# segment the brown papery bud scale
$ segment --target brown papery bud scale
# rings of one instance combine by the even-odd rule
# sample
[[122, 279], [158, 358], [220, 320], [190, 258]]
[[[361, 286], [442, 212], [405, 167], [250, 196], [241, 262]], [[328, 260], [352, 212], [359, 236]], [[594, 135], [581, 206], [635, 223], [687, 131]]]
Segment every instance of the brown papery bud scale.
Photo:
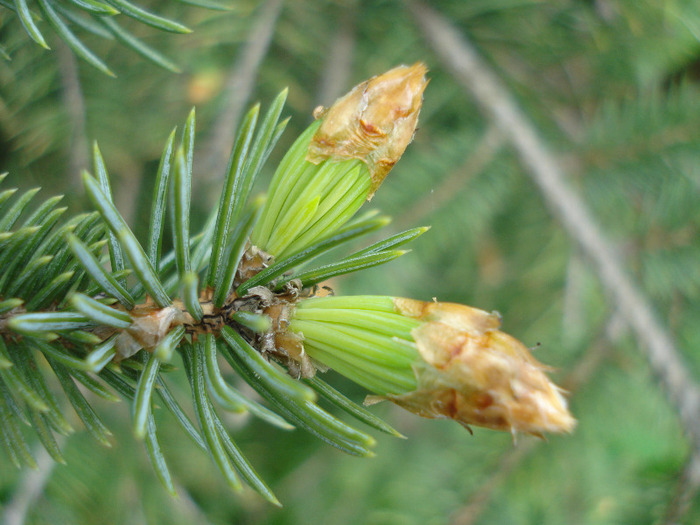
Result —
[[536, 435], [546, 432], [569, 432], [575, 427], [575, 421], [569, 412], [562, 391], [545, 375], [546, 367], [539, 363], [522, 343], [499, 330], [500, 315], [457, 304], [419, 301], [394, 298], [396, 309], [403, 315], [425, 321], [411, 332], [424, 363], [415, 366], [418, 385], [415, 391], [400, 395], [390, 395], [386, 398], [423, 417], [453, 419], [465, 426], [472, 425], [513, 432], [519, 431]]
[[372, 78], [358, 85], [347, 94], [339, 99], [328, 109], [315, 112], [315, 117], [324, 119], [311, 141], [306, 159], [315, 164], [328, 160], [360, 159], [367, 165], [371, 176], [371, 185], [368, 197], [369, 200], [393, 166], [397, 162], [412, 139], [416, 128], [419, 112], [422, 105], [422, 95], [427, 83], [425, 76], [428, 68], [420, 62], [410, 66], [399, 66], [383, 74]]

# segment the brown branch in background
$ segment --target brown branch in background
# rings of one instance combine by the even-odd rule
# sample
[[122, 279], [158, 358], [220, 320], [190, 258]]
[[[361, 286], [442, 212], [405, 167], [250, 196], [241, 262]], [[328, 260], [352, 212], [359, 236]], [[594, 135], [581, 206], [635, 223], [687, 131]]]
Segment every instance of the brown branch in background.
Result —
[[234, 134], [240, 120], [244, 108], [251, 96], [259, 68], [271, 45], [277, 20], [282, 8], [282, 0], [268, 0], [260, 9], [256, 19], [252, 23], [247, 41], [231, 70], [225, 82], [224, 91], [225, 104], [217, 120], [213, 125], [207, 142], [204, 148], [206, 155], [202, 170], [197, 179], [210, 182], [219, 179], [223, 179], [229, 155], [234, 139]]
[[[503, 455], [499, 464], [494, 471], [480, 486], [478, 490], [472, 493], [466, 503], [454, 513], [450, 522], [451, 525], [475, 525], [488, 506], [496, 490], [520, 464], [539, 448], [544, 441], [531, 439], [521, 443]], [[620, 315], [615, 313], [606, 326], [604, 335], [600, 341], [590, 347], [572, 368], [562, 383], [563, 387], [572, 395], [590, 380], [609, 354], [609, 347], [613, 345], [623, 336], [624, 322]]]
[[321, 77], [317, 99], [319, 105], [330, 106], [335, 100], [345, 92], [350, 84], [350, 76], [356, 43], [355, 32], [356, 26], [355, 22], [356, 14], [355, 6], [351, 5], [347, 7], [338, 9], [337, 22], [335, 35], [331, 42]]
[[424, 219], [456, 197], [463, 188], [475, 177], [485, 169], [501, 149], [504, 141], [500, 132], [495, 126], [490, 126], [483, 135], [481, 139], [464, 163], [442, 180], [437, 188], [430, 194], [430, 198], [422, 198], [394, 220], [394, 229], [399, 230], [421, 223]]
[[[579, 195], [572, 190], [560, 165], [548, 150], [532, 125], [497, 76], [479, 55], [470, 42], [441, 15], [429, 7], [415, 0], [408, 0], [407, 4], [424, 36], [445, 66], [475, 100], [513, 146], [526, 170], [539, 188], [550, 210], [580, 247], [584, 255], [593, 262], [594, 268], [620, 314], [632, 330], [666, 393], [679, 414], [681, 422], [692, 441], [694, 449], [700, 450], [700, 391], [684, 366], [683, 361], [672, 337], [657, 319], [649, 302], [627, 273], [621, 260]], [[700, 473], [692, 473], [691, 486], [700, 487]]]
[[61, 82], [63, 103], [70, 122], [68, 173], [71, 187], [81, 192], [83, 187], [80, 172], [89, 167], [89, 150], [86, 132], [86, 116], [85, 103], [79, 78], [77, 60], [71, 49], [60, 39], [56, 39], [55, 46], [59, 73]]
[[[78, 62], [73, 52], [61, 39], [57, 39], [55, 43], [59, 73], [61, 81], [63, 102], [70, 122], [70, 147], [68, 157], [68, 171], [71, 189], [79, 194], [83, 194], [84, 190], [81, 174], [82, 170], [91, 168], [90, 146], [86, 131], [86, 107], [79, 76]], [[119, 174], [118, 191], [115, 191], [115, 199], [118, 209], [127, 222], [131, 222], [136, 214], [137, 200], [133, 196], [138, 194], [142, 180], [142, 166], [132, 158], [124, 161]]]

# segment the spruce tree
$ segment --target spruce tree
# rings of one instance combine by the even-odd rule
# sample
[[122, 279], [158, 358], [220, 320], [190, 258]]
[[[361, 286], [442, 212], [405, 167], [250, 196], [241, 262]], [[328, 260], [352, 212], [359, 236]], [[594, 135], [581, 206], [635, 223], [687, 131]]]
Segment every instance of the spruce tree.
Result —
[[[7, 171], [0, 188], [0, 335], [1, 493], [7, 523], [243, 522], [418, 523], [693, 523], [699, 518], [700, 424], [698, 378], [699, 201], [696, 62], [699, 9], [693, 2], [380, 2], [166, 2], [2, 0], [0, 4], [0, 171]], [[316, 111], [364, 80], [401, 65], [421, 62], [430, 68], [416, 137], [383, 183], [365, 173], [380, 160], [327, 154], [323, 148], [333, 110]], [[479, 365], [442, 369], [433, 358], [455, 340], [443, 337], [451, 329], [483, 338], [504, 355], [530, 356], [516, 362], [537, 374], [529, 386], [550, 384], [537, 361], [554, 367], [546, 373], [568, 393], [550, 387], [547, 406], [567, 400], [578, 423], [571, 435], [534, 437], [550, 430], [571, 430], [574, 422], [564, 417], [551, 429], [531, 416], [514, 420], [515, 405], [495, 403], [498, 415], [476, 421], [473, 392], [495, 391], [474, 379]], [[367, 394], [427, 417], [450, 417], [473, 429], [473, 437], [453, 422], [424, 421], [387, 403], [361, 406]], [[457, 392], [460, 403], [435, 411], [445, 392]]]

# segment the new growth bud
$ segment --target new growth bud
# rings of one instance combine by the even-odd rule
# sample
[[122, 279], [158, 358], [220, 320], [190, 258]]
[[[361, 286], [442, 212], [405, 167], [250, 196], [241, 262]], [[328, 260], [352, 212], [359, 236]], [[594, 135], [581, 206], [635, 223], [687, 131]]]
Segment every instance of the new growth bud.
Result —
[[387, 399], [422, 417], [453, 419], [465, 426], [474, 425], [509, 432], [519, 431], [536, 435], [546, 432], [570, 432], [575, 425], [561, 390], [548, 379], [545, 369], [518, 340], [500, 331], [500, 315], [453, 303], [425, 302], [399, 298], [360, 296], [356, 297], [330, 297], [300, 301], [292, 316], [289, 329], [302, 338], [304, 351], [312, 358], [366, 387], [377, 395], [367, 397], [369, 403]]
[[302, 250], [318, 240], [334, 233], [350, 219], [366, 200], [370, 199], [389, 171], [401, 156], [413, 137], [422, 101], [422, 94], [427, 83], [424, 77], [427, 70], [424, 64], [418, 63], [412, 66], [400, 66], [360, 84], [326, 110], [314, 112], [318, 118], [296, 141], [282, 160], [273, 178], [265, 207], [251, 237], [252, 244], [279, 259]]

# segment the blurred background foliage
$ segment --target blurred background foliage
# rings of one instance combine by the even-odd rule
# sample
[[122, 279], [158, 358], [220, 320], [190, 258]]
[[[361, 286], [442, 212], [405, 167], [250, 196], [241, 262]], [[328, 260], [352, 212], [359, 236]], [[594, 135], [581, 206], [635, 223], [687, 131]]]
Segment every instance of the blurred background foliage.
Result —
[[[328, 103], [356, 83], [401, 63], [427, 62], [431, 76], [415, 141], [370, 204], [395, 217], [393, 230], [427, 224], [433, 229], [413, 244], [413, 253], [387, 266], [355, 274], [332, 284], [341, 293], [376, 293], [460, 302], [503, 313], [505, 330], [536, 349], [536, 357], [554, 367], [553, 378], [570, 390], [571, 409], [580, 422], [574, 434], [537, 441], [475, 428], [473, 437], [454, 423], [421, 420], [390, 406], [376, 407], [408, 440], [379, 436], [375, 459], [348, 458], [300, 431], [288, 433], [245, 419], [228, 419], [239, 443], [285, 506], [273, 508], [252, 492], [234, 496], [213, 472], [207, 460], [166, 417], [158, 424], [181, 497], [172, 500], [157, 482], [141, 446], [131, 436], [126, 407], [104, 406], [103, 415], [115, 434], [113, 448], [105, 449], [81, 433], [64, 445], [68, 466], [51, 467], [45, 460], [39, 473], [18, 471], [0, 457], [0, 500], [8, 524], [24, 508], [27, 523], [476, 524], [626, 524], [700, 522], [690, 465], [698, 450], [648, 363], [642, 339], [632, 335], [576, 241], [548, 210], [546, 201], [504, 135], [446, 67], [419, 23], [421, 4], [400, 1], [220, 0], [229, 10], [219, 11], [174, 2], [143, 0], [142, 6], [194, 29], [188, 36], [162, 32], [118, 15], [121, 25], [182, 68], [180, 75], [158, 67], [119, 42], [75, 31], [118, 77], [112, 79], [75, 57], [55, 33], [45, 32], [50, 52], [33, 43], [6, 2], [0, 3], [0, 45], [11, 60], [0, 59], [0, 166], [13, 186], [43, 186], [43, 196], [64, 192], [73, 212], [86, 208], [78, 170], [88, 167], [89, 142], [97, 139], [112, 176], [116, 202], [139, 235], [161, 149], [170, 131], [196, 104], [198, 133], [193, 197], [195, 229], [213, 204], [236, 123], [244, 107], [258, 99], [268, 104], [282, 87], [290, 87], [286, 113], [293, 117], [268, 168], [268, 176], [288, 145], [309, 123], [314, 106]], [[608, 236], [663, 325], [672, 333], [690, 377], [700, 382], [700, 156], [700, 4], [691, 0], [460, 0], [431, 2], [430, 6], [462, 33], [503, 83], [564, 168], [571, 184]], [[361, 401], [363, 390], [329, 373], [332, 384]]]

